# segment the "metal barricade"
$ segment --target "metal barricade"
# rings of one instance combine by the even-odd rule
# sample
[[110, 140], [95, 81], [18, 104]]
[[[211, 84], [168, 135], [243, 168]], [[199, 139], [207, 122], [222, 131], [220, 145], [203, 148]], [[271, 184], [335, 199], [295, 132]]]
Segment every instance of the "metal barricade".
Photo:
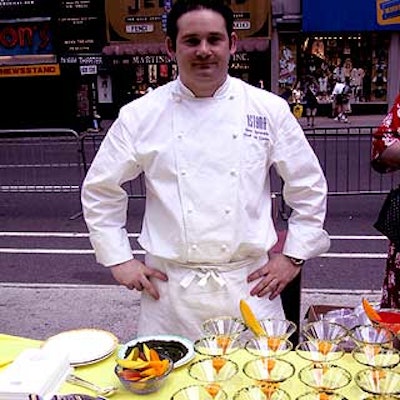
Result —
[[[338, 127], [304, 129], [307, 138], [318, 158], [327, 180], [329, 196], [380, 195], [388, 193], [390, 189], [400, 184], [400, 176], [399, 172], [383, 174], [375, 172], [371, 166], [371, 139], [376, 127], [342, 125]], [[271, 186], [277, 202], [279, 201], [278, 211], [281, 217], [286, 220], [290, 212], [282, 196], [282, 182], [273, 171], [271, 175]]]
[[81, 142], [78, 133], [71, 129], [57, 128], [47, 128], [43, 129], [18, 129], [0, 130], [0, 193], [65, 193], [80, 192], [81, 183], [83, 178]]
[[[86, 132], [81, 136], [82, 150], [83, 170], [86, 175], [92, 161], [98, 150], [105, 136], [104, 132], [96, 133], [90, 133]], [[123, 186], [127, 193], [129, 199], [144, 199], [146, 196], [145, 183], [145, 179], [144, 174], [140, 174], [138, 178], [132, 181], [126, 182]]]
[[333, 196], [375, 194], [381, 194], [388, 193], [390, 189], [400, 184], [400, 177], [398, 172], [383, 174], [375, 172], [371, 167], [371, 142], [372, 134], [377, 127], [362, 127], [344, 126], [336, 128], [323, 128], [305, 129], [306, 137], [313, 148], [320, 162], [328, 183], [328, 195]]
[[[310, 128], [304, 130], [308, 140], [319, 160], [328, 182], [328, 196], [337, 196], [371, 194], [384, 194], [400, 183], [400, 177], [398, 173], [380, 174], [374, 171], [370, 166], [371, 143], [371, 136], [376, 127], [361, 126], [359, 127], [342, 125], [335, 128]], [[85, 174], [104, 137], [104, 133], [86, 133], [82, 135], [83, 161], [83, 167]], [[284, 211], [286, 207], [282, 195], [282, 182], [273, 169], [271, 175], [271, 188], [275, 203], [280, 201], [279, 209], [281, 214], [288, 214]], [[130, 198], [144, 198], [146, 194], [143, 174], [136, 180], [128, 183], [124, 186]]]

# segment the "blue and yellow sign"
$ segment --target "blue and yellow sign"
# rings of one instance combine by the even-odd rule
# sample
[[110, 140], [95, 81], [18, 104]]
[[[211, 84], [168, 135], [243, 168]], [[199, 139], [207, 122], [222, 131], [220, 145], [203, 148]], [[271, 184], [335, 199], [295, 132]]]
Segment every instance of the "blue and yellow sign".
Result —
[[302, 28], [304, 32], [355, 32], [378, 31], [396, 31], [400, 30], [400, 0], [338, 0], [332, 1], [310, 0], [303, 0], [303, 26]]
[[400, 0], [376, 0], [377, 17], [377, 21], [379, 25], [387, 25], [400, 24]]

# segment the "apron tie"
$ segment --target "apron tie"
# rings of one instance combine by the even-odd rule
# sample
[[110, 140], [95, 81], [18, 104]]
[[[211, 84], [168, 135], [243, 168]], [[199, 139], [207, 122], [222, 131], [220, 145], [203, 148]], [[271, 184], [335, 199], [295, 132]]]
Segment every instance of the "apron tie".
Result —
[[204, 287], [207, 283], [210, 278], [214, 280], [220, 287], [226, 286], [226, 281], [217, 271], [208, 269], [204, 270], [191, 270], [181, 279], [180, 284], [184, 289], [187, 289], [196, 277], [199, 278], [198, 285]]

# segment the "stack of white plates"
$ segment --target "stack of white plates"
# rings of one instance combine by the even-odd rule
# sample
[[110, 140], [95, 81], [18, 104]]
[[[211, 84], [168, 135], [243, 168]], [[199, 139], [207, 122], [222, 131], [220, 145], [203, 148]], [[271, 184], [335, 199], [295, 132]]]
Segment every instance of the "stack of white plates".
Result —
[[118, 339], [110, 332], [98, 329], [78, 329], [74, 330], [66, 331], [51, 337], [45, 341], [43, 348], [56, 353], [60, 348], [67, 352], [70, 365], [76, 367], [95, 363], [104, 359], [112, 355], [118, 344]]
[[51, 352], [44, 349], [27, 349], [20, 354], [12, 364], [11, 364], [0, 373], [0, 400], [27, 400], [31, 394], [35, 395], [44, 400], [48, 400], [56, 393], [63, 382], [65, 382], [67, 376], [71, 371], [71, 367], [69, 362], [67, 353], [60, 349], [56, 352]]

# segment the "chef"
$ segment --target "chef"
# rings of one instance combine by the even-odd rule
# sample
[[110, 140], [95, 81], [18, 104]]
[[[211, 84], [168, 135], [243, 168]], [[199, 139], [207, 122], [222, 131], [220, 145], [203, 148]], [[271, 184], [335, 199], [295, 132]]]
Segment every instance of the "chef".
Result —
[[[168, 16], [166, 44], [168, 53], [177, 62], [179, 74], [177, 79], [122, 107], [118, 117], [109, 130], [85, 179], [82, 190], [83, 211], [98, 262], [110, 268], [116, 281], [125, 286], [142, 292], [138, 334], [179, 334], [194, 340], [202, 335], [201, 324], [205, 319], [223, 315], [240, 316], [239, 299], [245, 299], [259, 318], [284, 318], [280, 295], [285, 286], [299, 274], [304, 261], [325, 252], [329, 246], [329, 238], [323, 227], [326, 210], [326, 182], [318, 161], [286, 102], [277, 96], [228, 75], [229, 60], [236, 50], [237, 37], [233, 29], [233, 15], [231, 9], [218, 0], [176, 0]], [[125, 227], [128, 203], [127, 194], [120, 186], [144, 173], [146, 185], [146, 207], [139, 242], [146, 252], [144, 263], [134, 259]], [[282, 254], [269, 258], [268, 253], [278, 239], [271, 216], [270, 169], [273, 165], [284, 181], [283, 194], [287, 204], [293, 209], [288, 224], [288, 231]]]

